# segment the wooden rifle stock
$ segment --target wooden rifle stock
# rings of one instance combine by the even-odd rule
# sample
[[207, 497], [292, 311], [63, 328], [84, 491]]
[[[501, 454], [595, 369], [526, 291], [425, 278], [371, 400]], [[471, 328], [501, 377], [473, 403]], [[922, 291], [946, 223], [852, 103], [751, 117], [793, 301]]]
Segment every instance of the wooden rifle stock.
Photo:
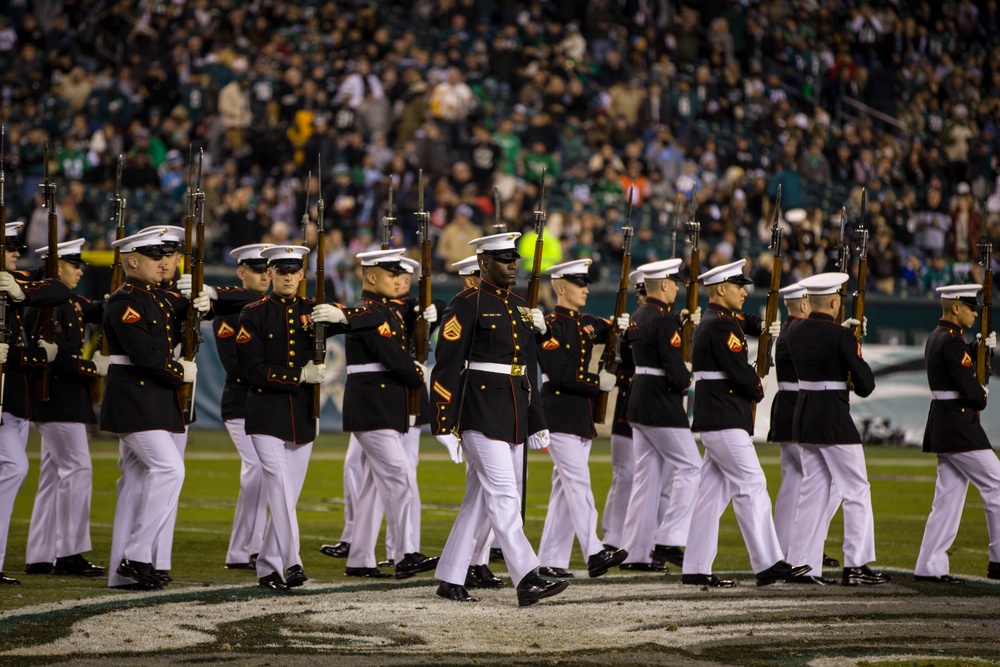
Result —
[[863, 337], [864, 327], [865, 296], [867, 277], [867, 255], [869, 236], [869, 232], [865, 224], [867, 194], [863, 188], [859, 221], [857, 230], [858, 238], [858, 275], [857, 290], [854, 296], [852, 317], [858, 321], [854, 334], [860, 344]]
[[988, 383], [991, 373], [989, 355], [989, 351], [985, 344], [986, 339], [992, 331], [993, 283], [992, 258], [993, 249], [992, 242], [988, 240], [984, 236], [979, 243], [980, 254], [984, 269], [982, 286], [983, 298], [980, 327], [980, 341], [977, 347], [976, 374], [978, 382], [985, 387]]
[[688, 318], [682, 323], [681, 332], [681, 348], [683, 360], [687, 362], [691, 362], [691, 348], [693, 332], [693, 324], [691, 317], [698, 308], [698, 276], [700, 272], [700, 223], [695, 220], [696, 202], [695, 193], [692, 189], [689, 210], [689, 220], [686, 224], [688, 229], [686, 243], [691, 245], [691, 249], [689, 265], [689, 278], [687, 282], [687, 289], [686, 308], [688, 312]]
[[[48, 145], [46, 140], [44, 147], [44, 180], [42, 185], [44, 206], [48, 208], [47, 225], [48, 238], [46, 264], [46, 278], [54, 280], [59, 280], [58, 249], [58, 220], [55, 208], [55, 198], [56, 188], [55, 183], [51, 181], [49, 174], [49, 164]], [[57, 329], [57, 310], [51, 306], [39, 310], [40, 339], [50, 343], [54, 343]], [[35, 384], [35, 399], [43, 401], [49, 400], [50, 363], [46, 365], [39, 375]]]
[[[200, 152], [197, 179], [192, 197], [194, 225], [194, 246], [190, 245], [191, 239], [189, 220], [185, 219], [185, 255], [191, 258], [189, 266], [192, 280], [191, 296], [192, 300], [201, 294], [204, 289], [204, 240], [205, 228], [204, 216], [205, 194], [201, 189], [203, 154], [203, 148]], [[191, 304], [188, 308], [182, 345], [182, 357], [190, 362], [195, 360], [202, 338], [200, 329], [201, 315]], [[195, 387], [194, 383], [186, 383], [181, 386], [179, 393], [186, 423], [190, 423], [194, 417], [194, 409]]]
[[[113, 221], [115, 225], [115, 240], [121, 240], [125, 235], [125, 218], [126, 200], [121, 195], [121, 182], [124, 159], [120, 154], [118, 162], [113, 214]], [[111, 279], [108, 294], [113, 294], [122, 284], [124, 277], [120, 248], [116, 246], [114, 250]], [[94, 404], [102, 403], [104, 388], [104, 377], [98, 376], [91, 387], [91, 399]], [[102, 356], [107, 357], [109, 353], [108, 341], [102, 326], [98, 330], [99, 344], [96, 346]]]
[[542, 256], [544, 248], [543, 236], [546, 219], [546, 214], [544, 208], [545, 184], [546, 169], [543, 165], [542, 172], [538, 208], [534, 211], [535, 221], [534, 229], [536, 236], [532, 270], [528, 285], [527, 300], [529, 308], [536, 308], [538, 304], [542, 261]]
[[[4, 153], [6, 133], [5, 123], [0, 123], [0, 271], [6, 271], [6, 229], [7, 217], [5, 201], [5, 184]], [[9, 298], [6, 292], [0, 292], [0, 343], [9, 343], [11, 331], [8, 321]], [[0, 364], [0, 407], [2, 407], [4, 384], [4, 364]]]
[[[756, 360], [756, 369], [758, 377], [762, 379], [766, 377], [773, 363], [772, 350], [772, 337], [769, 331], [772, 324], [776, 321], [778, 314], [778, 303], [782, 266], [781, 250], [782, 230], [779, 224], [781, 213], [781, 187], [779, 183], [776, 196], [773, 221], [771, 230], [772, 234], [771, 246], [772, 254], [772, 264], [768, 295], [764, 321], [761, 333], [758, 338], [758, 344]], [[752, 425], [755, 424], [756, 410], [757, 405], [756, 401], [751, 401], [751, 411]]]
[[[421, 168], [418, 172], [418, 209], [416, 213], [417, 217], [418, 233], [421, 239], [420, 248], [420, 268], [421, 272], [418, 284], [418, 302], [420, 310], [414, 326], [414, 356], [416, 361], [421, 364], [425, 363], [429, 354], [430, 340], [430, 325], [423, 316], [432, 303], [431, 282], [432, 256], [432, 245], [429, 233], [429, 215], [424, 209], [423, 177]], [[421, 408], [421, 393], [419, 389], [412, 389], [409, 393], [409, 415], [419, 415]]]
[[[318, 168], [317, 230], [315, 281], [315, 305], [326, 303], [325, 290], [325, 227], [324, 218], [325, 204], [322, 191], [322, 176], [321, 157], [317, 157]], [[326, 323], [313, 322], [313, 364], [324, 364], [326, 360]], [[317, 421], [317, 436], [322, 404], [322, 383], [313, 384], [310, 408], [310, 416]]]

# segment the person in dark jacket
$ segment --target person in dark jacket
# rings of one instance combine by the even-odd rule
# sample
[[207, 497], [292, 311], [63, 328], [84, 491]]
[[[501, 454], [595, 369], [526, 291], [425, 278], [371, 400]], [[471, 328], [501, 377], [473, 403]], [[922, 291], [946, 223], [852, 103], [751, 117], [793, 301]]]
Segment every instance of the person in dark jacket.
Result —
[[963, 331], [973, 325], [980, 310], [977, 295], [981, 288], [977, 283], [939, 287], [943, 315], [925, 345], [925, 359], [932, 400], [924, 433], [923, 451], [937, 455], [937, 478], [934, 498], [914, 570], [914, 580], [948, 584], [961, 584], [964, 580], [950, 576], [948, 553], [956, 537], [970, 481], [979, 491], [984, 501], [989, 540], [987, 577], [1000, 580], [1000, 463], [982, 426], [979, 413], [987, 407], [988, 389], [979, 384], [976, 375], [977, 345], [985, 345], [990, 356], [996, 348], [996, 332], [970, 346], [963, 340]]

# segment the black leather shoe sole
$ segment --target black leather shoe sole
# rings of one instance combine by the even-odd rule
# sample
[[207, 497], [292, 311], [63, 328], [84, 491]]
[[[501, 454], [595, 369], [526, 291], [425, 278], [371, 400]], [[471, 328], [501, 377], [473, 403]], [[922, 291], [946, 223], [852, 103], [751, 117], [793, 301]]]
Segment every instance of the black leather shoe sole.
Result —
[[568, 582], [564, 580], [554, 581], [552, 586], [548, 586], [542, 590], [525, 593], [518, 591], [518, 606], [523, 607], [533, 605], [541, 600], [558, 594], [564, 591], [568, 586]]
[[562, 568], [542, 566], [538, 570], [538, 574], [543, 577], [558, 579], [564, 579], [575, 578], [575, 575], [571, 572]]
[[223, 566], [228, 570], [252, 570], [256, 568], [249, 563], [227, 563]]
[[822, 562], [823, 566], [829, 568], [838, 568], [841, 564], [839, 560], [835, 558], [831, 557], [824, 553]]
[[618, 566], [620, 570], [640, 572], [659, 573], [666, 573], [668, 570], [665, 566], [654, 563], [623, 563]]
[[588, 573], [591, 578], [596, 578], [606, 574], [610, 568], [621, 564], [627, 558], [628, 554], [626, 550], [621, 549], [611, 552], [605, 551], [601, 552], [608, 557], [602, 556], [601, 562], [596, 562], [592, 565], [588, 560]]
[[715, 588], [729, 588], [737, 586], [734, 580], [721, 579], [714, 575], [698, 574], [682, 574], [681, 583], [687, 585], [694, 585]]
[[835, 579], [825, 578], [817, 576], [805, 575], [799, 575], [795, 576], [787, 577], [784, 581], [789, 584], [827, 586], [834, 585], [838, 585], [839, 582]]
[[441, 582], [436, 591], [436, 595], [444, 599], [459, 602], [476, 602], [477, 600], [469, 595], [465, 588], [458, 585]]
[[345, 575], [350, 577], [373, 578], [393, 578], [392, 574], [381, 572], [376, 568], [354, 567], [347, 567], [345, 571]]
[[149, 564], [133, 562], [123, 559], [116, 570], [118, 575], [136, 580], [137, 582], [162, 586], [166, 581], [153, 570]]
[[777, 571], [777, 572], [769, 570], [759, 574], [756, 582], [757, 586], [764, 586], [787, 580], [788, 578], [801, 576], [810, 571], [811, 567], [807, 565], [792, 566], [789, 570], [783, 572]]
[[15, 578], [9, 577], [0, 572], [0, 585], [19, 585], [22, 583]]
[[417, 574], [429, 571], [436, 568], [440, 557], [435, 556], [433, 557], [427, 557], [420, 561], [413, 563], [407, 563], [404, 561], [395, 566], [395, 579], [402, 579], [409, 578]]
[[964, 585], [965, 581], [964, 579], [953, 577], [950, 575], [930, 576], [922, 575], [914, 575], [913, 579], [917, 582], [923, 582], [956, 585]]
[[25, 569], [25, 573], [31, 575], [42, 575], [53, 574], [54, 568], [51, 563], [40, 562], [38, 563], [31, 563], [26, 565]]
[[291, 566], [286, 572], [285, 583], [289, 588], [300, 587], [309, 580], [301, 566]]
[[350, 543], [340, 542], [330, 545], [322, 545], [320, 548], [321, 553], [334, 558], [348, 558], [350, 551]]
[[162, 590], [163, 586], [158, 584], [139, 582], [120, 585], [109, 587], [115, 590], [134, 591], [153, 591]]
[[76, 576], [88, 578], [93, 578], [106, 576], [107, 572], [106, 568], [86, 562], [70, 565], [60, 565], [58, 559], [52, 570], [53, 574], [61, 576]]
[[276, 572], [266, 577], [259, 578], [258, 583], [258, 588], [266, 589], [278, 592], [285, 592], [289, 591], [289, 587]]

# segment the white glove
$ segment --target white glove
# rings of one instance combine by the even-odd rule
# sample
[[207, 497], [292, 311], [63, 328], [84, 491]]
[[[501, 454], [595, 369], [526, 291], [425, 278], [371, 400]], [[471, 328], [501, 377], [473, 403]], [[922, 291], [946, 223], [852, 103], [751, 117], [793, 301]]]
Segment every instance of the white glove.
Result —
[[0, 292], [6, 292], [15, 301], [19, 302], [25, 300], [25, 294], [12, 275], [9, 272], [3, 271], [0, 274]]
[[96, 351], [91, 360], [94, 364], [96, 368], [96, 375], [103, 377], [106, 376], [110, 365], [110, 358]]
[[431, 303], [423, 313], [423, 317], [427, 323], [432, 324], [438, 321], [438, 312], [435, 304]]
[[766, 393], [767, 386], [768, 382], [768, 377], [763, 377], [765, 378], [760, 378], [760, 382], [762, 390], [762, 392]]
[[189, 273], [185, 273], [180, 275], [176, 283], [177, 291], [186, 298], [190, 298], [192, 290], [192, 275]]
[[195, 362], [184, 359], [180, 359], [176, 361], [183, 367], [183, 383], [192, 383], [195, 381], [197, 374], [197, 366]]
[[438, 442], [447, 448], [450, 458], [454, 463], [459, 464], [463, 462], [463, 458], [460, 439], [455, 435], [451, 433], [443, 435], [437, 435], [436, 438]]
[[680, 311], [682, 322], [686, 319], [690, 319], [693, 327], [697, 327], [700, 323], [702, 316], [702, 310], [700, 306], [694, 311], [693, 315], [689, 313], [688, 309], [685, 308]]
[[618, 378], [613, 374], [602, 369], [599, 373], [599, 387], [602, 392], [610, 392], [615, 386]]
[[538, 308], [534, 308], [530, 310], [532, 319], [533, 327], [538, 334], [545, 334], [547, 330], [547, 325], [545, 321], [543, 312]]
[[546, 449], [550, 443], [550, 433], [546, 428], [528, 437], [528, 445], [530, 449], [535, 450]]
[[58, 346], [54, 343], [49, 342], [44, 340], [39, 340], [38, 345], [44, 349], [46, 356], [48, 362], [50, 363], [56, 358], [58, 351]]
[[781, 329], [781, 323], [779, 320], [775, 320], [768, 328], [768, 332], [773, 339], [777, 339], [779, 337]]
[[867, 334], [867, 319], [866, 315], [863, 319], [863, 323], [861, 323], [855, 318], [851, 318], [845, 319], [842, 325], [846, 328], [854, 330], [860, 323], [862, 327], [862, 337], [865, 337]]
[[616, 319], [616, 325], [619, 330], [624, 331], [628, 329], [630, 321], [630, 316], [628, 313], [624, 313]]
[[0, 364], [5, 364], [7, 361], [9, 350], [9, 344], [5, 343], [0, 343]]
[[692, 362], [687, 361], [683, 361], [684, 364], [689, 373], [693, 373], [693, 366]]
[[981, 385], [987, 399], [988, 399], [989, 391], [988, 387], [984, 385]]
[[197, 310], [199, 314], [204, 315], [209, 311], [211, 304], [211, 300], [207, 291], [203, 290], [198, 296], [191, 301], [191, 305]]
[[320, 303], [315, 306], [311, 315], [313, 322], [322, 323], [344, 324], [348, 321], [342, 310], [328, 303]]
[[317, 384], [321, 383], [325, 376], [326, 372], [326, 364], [316, 364], [310, 360], [302, 369], [300, 377], [300, 383], [305, 384]]
[[[996, 332], [992, 331], [987, 337], [985, 342], [986, 348], [992, 352], [997, 346], [997, 339]], [[982, 340], [982, 336], [981, 333], [977, 333], [976, 338], [977, 342]]]

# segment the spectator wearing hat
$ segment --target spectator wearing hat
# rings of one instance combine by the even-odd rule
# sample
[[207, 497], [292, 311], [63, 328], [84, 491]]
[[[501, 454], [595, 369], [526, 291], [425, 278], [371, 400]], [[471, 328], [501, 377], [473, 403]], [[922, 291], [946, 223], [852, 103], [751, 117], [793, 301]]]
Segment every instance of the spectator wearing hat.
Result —
[[[89, 391], [96, 377], [107, 375], [109, 359], [98, 354], [93, 361], [82, 359], [85, 324], [101, 322], [104, 304], [74, 294], [72, 299], [54, 309], [57, 324], [54, 342], [58, 349], [49, 367], [49, 400], [32, 402], [31, 417], [42, 436], [42, 454], [38, 488], [33, 506], [25, 560], [27, 573], [94, 577], [106, 575], [106, 569], [88, 562], [82, 554], [91, 550], [90, 529], [90, 505], [92, 490], [92, 469], [88, 445], [87, 426], [97, 424]], [[83, 274], [84, 262], [80, 254], [84, 238], [58, 244], [58, 280], [71, 290], [76, 288]], [[48, 254], [48, 246], [35, 250], [44, 262]]]

